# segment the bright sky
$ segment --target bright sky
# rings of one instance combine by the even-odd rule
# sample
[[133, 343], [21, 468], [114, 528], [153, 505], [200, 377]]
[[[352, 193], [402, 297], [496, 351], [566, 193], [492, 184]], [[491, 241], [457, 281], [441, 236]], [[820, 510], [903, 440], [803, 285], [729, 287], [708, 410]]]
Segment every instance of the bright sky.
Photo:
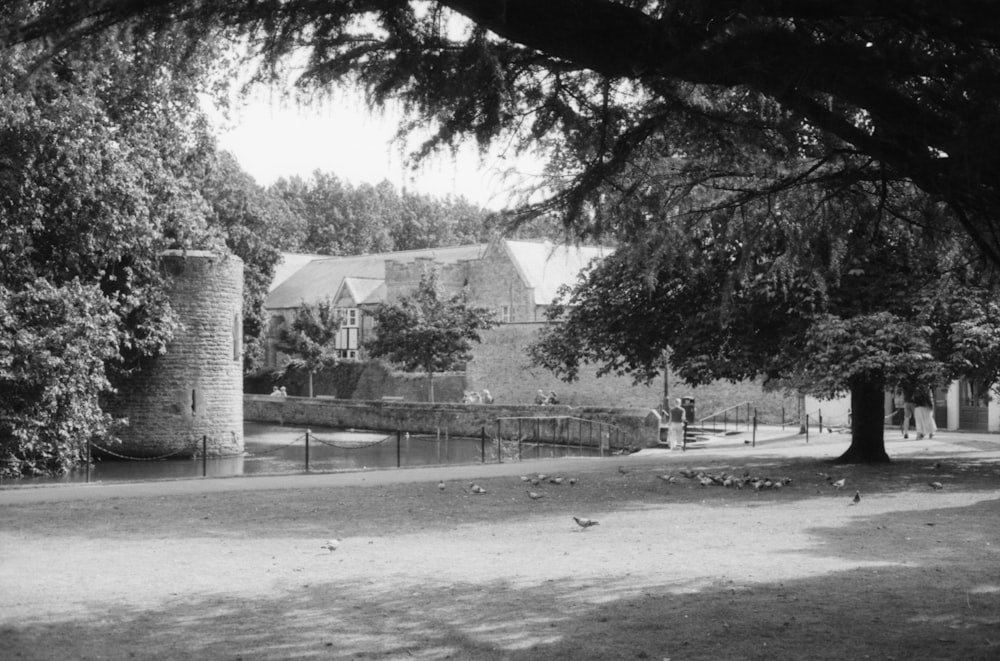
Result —
[[[317, 169], [332, 174], [355, 185], [366, 183], [376, 184], [386, 178], [398, 188], [441, 197], [448, 195], [461, 196], [484, 207], [499, 209], [510, 203], [511, 178], [504, 179], [503, 172], [512, 166], [505, 156], [493, 155], [481, 159], [473, 146], [454, 157], [441, 155], [413, 170], [404, 164], [403, 152], [392, 142], [397, 122], [391, 117], [372, 116], [360, 101], [328, 102], [321, 107], [298, 107], [278, 99], [258, 98], [232, 114], [233, 129], [219, 133], [220, 147], [234, 154], [242, 167], [262, 185], [269, 185], [279, 178], [295, 175], [307, 178]], [[528, 166], [536, 175], [540, 168], [534, 163]]]

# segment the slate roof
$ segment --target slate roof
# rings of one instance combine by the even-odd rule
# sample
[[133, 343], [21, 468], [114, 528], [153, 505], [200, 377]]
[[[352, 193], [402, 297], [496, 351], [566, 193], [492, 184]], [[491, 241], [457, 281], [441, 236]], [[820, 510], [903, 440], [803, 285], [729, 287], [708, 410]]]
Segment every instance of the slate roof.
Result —
[[506, 240], [502, 244], [526, 285], [534, 290], [534, 301], [536, 305], [549, 305], [555, 300], [558, 288], [563, 284], [572, 285], [576, 283], [581, 270], [595, 258], [602, 259], [613, 253], [613, 248], [598, 246], [577, 246], [562, 244], [555, 244], [549, 241], [528, 241]]
[[[363, 287], [361, 280], [367, 281], [374, 280], [385, 282], [385, 262], [389, 259], [408, 263], [422, 257], [445, 263], [453, 263], [466, 259], [480, 259], [485, 251], [486, 243], [463, 246], [352, 256], [326, 257], [312, 260], [296, 271], [269, 294], [264, 305], [269, 309], [297, 308], [304, 302], [311, 304], [338, 294], [346, 279], [352, 278], [350, 285], [360, 292]], [[367, 289], [366, 302], [378, 302], [370, 299], [377, 294], [377, 289]]]
[[281, 252], [282, 260], [276, 265], [274, 274], [269, 287], [269, 292], [275, 289], [297, 271], [313, 260], [318, 259], [327, 258], [327, 255]]

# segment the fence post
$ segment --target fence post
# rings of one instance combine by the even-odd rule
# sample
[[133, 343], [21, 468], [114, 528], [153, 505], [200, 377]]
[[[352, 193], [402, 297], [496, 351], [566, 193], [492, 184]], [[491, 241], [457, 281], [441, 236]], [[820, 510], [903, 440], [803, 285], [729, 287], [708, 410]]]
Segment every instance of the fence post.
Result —
[[202, 458], [203, 470], [203, 477], [207, 477], [207, 434], [203, 436]]
[[310, 468], [310, 430], [306, 428], [305, 435], [305, 472], [309, 474]]
[[[486, 440], [485, 431], [485, 426], [481, 426], [481, 463], [485, 463], [485, 438]], [[500, 421], [498, 418], [497, 422], [498, 436], [500, 431]]]
[[497, 463], [502, 463], [502, 440], [498, 434], [497, 441], [497, 455], [498, 459]]
[[805, 430], [806, 442], [808, 445], [809, 439], [809, 421], [810, 415], [806, 413], [805, 420]]
[[401, 430], [397, 428], [397, 446], [396, 450], [397, 460], [397, 468], [401, 468]]
[[755, 407], [753, 411], [752, 434], [752, 447], [756, 448], [755, 447], [756, 443], [756, 435], [758, 423], [758, 412]]
[[819, 434], [823, 433], [822, 432], [823, 424], [822, 414], [821, 410], [818, 410], [818, 417], [817, 415], [818, 423], [818, 427], [817, 429]]
[[90, 469], [91, 457], [91, 453], [90, 442], [88, 439], [86, 442], [86, 482], [89, 483], [90, 481], [90, 475], [91, 467]]

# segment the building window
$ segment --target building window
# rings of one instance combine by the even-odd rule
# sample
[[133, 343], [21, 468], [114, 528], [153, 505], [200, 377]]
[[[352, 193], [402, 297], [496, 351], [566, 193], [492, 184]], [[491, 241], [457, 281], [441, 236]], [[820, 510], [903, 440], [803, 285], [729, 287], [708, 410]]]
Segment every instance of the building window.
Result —
[[232, 332], [233, 340], [233, 360], [237, 362], [241, 360], [242, 354], [242, 325], [240, 315], [239, 313], [234, 313]]
[[346, 328], [354, 328], [358, 327], [358, 308], [336, 308], [341, 321], [341, 327]]
[[499, 308], [499, 319], [500, 323], [509, 323], [512, 321], [511, 306], [507, 305], [501, 305]]

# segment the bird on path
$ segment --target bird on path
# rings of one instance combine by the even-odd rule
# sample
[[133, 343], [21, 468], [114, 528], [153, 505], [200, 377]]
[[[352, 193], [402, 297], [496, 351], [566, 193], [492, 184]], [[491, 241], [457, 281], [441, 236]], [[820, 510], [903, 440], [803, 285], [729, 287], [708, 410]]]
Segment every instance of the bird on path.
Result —
[[444, 491], [446, 489], [446, 485], [444, 481], [442, 479], [438, 484], [438, 488], [440, 491]]
[[335, 551], [339, 547], [340, 543], [340, 539], [329, 539], [325, 544], [320, 547], [324, 549], [328, 549], [331, 552]]
[[537, 500], [543, 498], [544, 498], [544, 494], [528, 490], [526, 493], [527, 493], [529, 497], [533, 500]]
[[474, 483], [470, 485], [470, 489], [471, 493], [479, 495], [481, 494], [485, 494], [486, 490], [477, 484]]
[[860, 490], [856, 490], [855, 494], [852, 500], [852, 505], [856, 505], [860, 502], [861, 498]]
[[846, 478], [843, 478], [831, 483], [832, 486], [838, 489], [840, 489], [844, 487], [846, 482]]
[[934, 481], [927, 484], [934, 490], [939, 490], [943, 489], [943, 484], [939, 482]]
[[586, 529], [587, 528], [598, 525], [598, 521], [587, 518], [583, 518], [575, 516], [573, 516], [574, 521], [582, 528]]

